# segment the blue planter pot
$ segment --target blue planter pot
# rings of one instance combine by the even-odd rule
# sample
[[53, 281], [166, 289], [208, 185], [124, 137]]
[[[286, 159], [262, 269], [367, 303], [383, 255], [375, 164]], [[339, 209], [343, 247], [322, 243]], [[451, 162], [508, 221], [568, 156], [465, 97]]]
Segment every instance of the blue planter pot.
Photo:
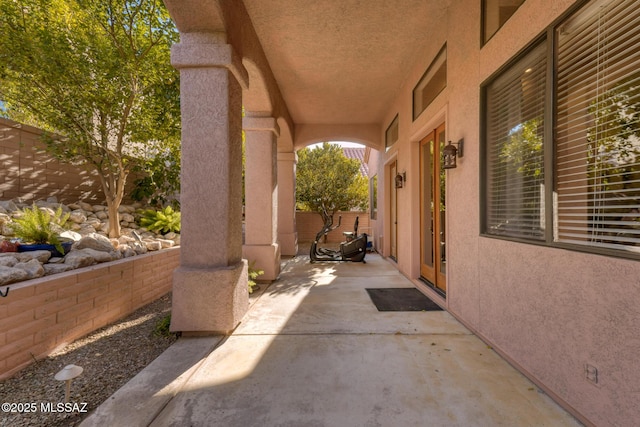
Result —
[[73, 242], [64, 242], [61, 244], [64, 250], [64, 254], [62, 254], [56, 249], [54, 245], [50, 244], [20, 244], [18, 247], [18, 252], [25, 252], [42, 250], [46, 250], [50, 252], [52, 257], [62, 257], [70, 251]]

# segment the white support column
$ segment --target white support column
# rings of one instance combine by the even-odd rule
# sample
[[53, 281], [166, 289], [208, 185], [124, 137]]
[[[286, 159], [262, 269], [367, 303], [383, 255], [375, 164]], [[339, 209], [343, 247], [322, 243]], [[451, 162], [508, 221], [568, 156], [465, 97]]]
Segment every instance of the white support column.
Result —
[[281, 152], [277, 154], [278, 160], [278, 240], [280, 244], [282, 255], [293, 256], [297, 255], [298, 247], [296, 221], [296, 201], [295, 197], [296, 179], [296, 171], [297, 155], [293, 152]]
[[245, 154], [245, 243], [243, 247], [243, 255], [255, 269], [264, 271], [259, 280], [275, 280], [280, 272], [280, 247], [277, 242], [278, 234], [278, 204], [277, 195], [278, 187], [276, 147], [279, 128], [274, 118], [268, 117], [244, 117], [243, 122], [246, 143]]
[[248, 309], [247, 263], [242, 258], [242, 199], [241, 178], [242, 158], [241, 147], [242, 93], [241, 84], [246, 87], [246, 72], [235, 55], [231, 46], [220, 42], [219, 35], [204, 33], [181, 33], [181, 42], [172, 48], [172, 65], [180, 70], [181, 87], [182, 141], [181, 203], [182, 218], [181, 233], [181, 264], [174, 274], [171, 330], [191, 334], [228, 334], [236, 327]]

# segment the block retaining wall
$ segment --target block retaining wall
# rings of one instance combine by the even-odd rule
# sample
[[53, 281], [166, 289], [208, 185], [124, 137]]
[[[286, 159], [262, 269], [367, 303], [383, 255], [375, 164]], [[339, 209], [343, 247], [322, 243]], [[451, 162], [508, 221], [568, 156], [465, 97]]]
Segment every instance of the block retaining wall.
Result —
[[[64, 273], [9, 285], [10, 290], [8, 296], [0, 299], [0, 380], [7, 378], [36, 360], [45, 357], [56, 349], [126, 316], [137, 309], [157, 299], [171, 290], [173, 270], [179, 266], [180, 252], [178, 247], [161, 251], [79, 269]], [[6, 286], [1, 289], [4, 294]]]
[[[369, 213], [367, 212], [339, 212], [334, 215], [334, 220], [336, 225], [339, 216], [342, 216], [341, 226], [327, 235], [327, 242], [335, 243], [344, 241], [344, 237], [342, 233], [348, 231], [352, 231], [356, 217], [359, 217], [359, 233], [366, 233], [371, 235]], [[299, 242], [312, 242], [315, 238], [316, 234], [320, 231], [323, 225], [322, 219], [320, 215], [314, 212], [296, 211], [296, 225]]]

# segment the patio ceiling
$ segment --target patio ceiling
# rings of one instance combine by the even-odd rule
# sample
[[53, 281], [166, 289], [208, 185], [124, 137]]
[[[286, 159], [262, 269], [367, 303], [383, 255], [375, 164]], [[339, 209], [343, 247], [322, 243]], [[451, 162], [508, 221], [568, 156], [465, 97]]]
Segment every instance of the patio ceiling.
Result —
[[405, 0], [399, 1], [377, 0], [243, 0], [294, 122], [309, 124], [361, 124], [380, 123], [417, 57], [429, 42], [429, 23], [442, 18], [450, 0]]

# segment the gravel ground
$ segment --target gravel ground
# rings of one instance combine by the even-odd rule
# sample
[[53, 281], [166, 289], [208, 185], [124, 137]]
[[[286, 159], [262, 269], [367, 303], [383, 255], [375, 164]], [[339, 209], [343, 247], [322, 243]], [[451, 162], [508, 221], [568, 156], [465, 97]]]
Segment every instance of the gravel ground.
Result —
[[[49, 427], [77, 425], [103, 402], [176, 341], [175, 334], [164, 336], [155, 333], [156, 327], [170, 312], [171, 295], [169, 294], [156, 301], [139, 309], [122, 320], [94, 332], [88, 336], [76, 341], [46, 358], [27, 367], [11, 378], [0, 382], [0, 403], [27, 404], [28, 413], [8, 413], [3, 409], [0, 413], [0, 427], [33, 426], [45, 426]], [[55, 374], [69, 364], [81, 366], [84, 370], [82, 374], [72, 382], [69, 402], [77, 405], [69, 407], [75, 412], [68, 413], [51, 411], [50, 405], [57, 409], [58, 404], [64, 402], [65, 384], [54, 379]], [[79, 409], [88, 411], [84, 413], [76, 411]]]

